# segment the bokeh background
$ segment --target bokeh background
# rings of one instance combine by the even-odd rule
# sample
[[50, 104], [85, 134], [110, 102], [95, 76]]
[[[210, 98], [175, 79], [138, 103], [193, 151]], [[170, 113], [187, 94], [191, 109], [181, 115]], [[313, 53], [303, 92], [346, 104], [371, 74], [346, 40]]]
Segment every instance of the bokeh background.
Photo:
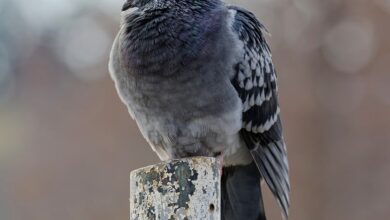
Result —
[[[158, 159], [148, 146], [117, 96], [107, 70], [109, 49], [118, 28], [121, 0], [0, 0], [0, 220], [87, 220], [128, 219], [129, 172], [136, 168], [156, 163]], [[390, 209], [390, 0], [237, 0], [228, 2], [250, 8], [268, 28], [272, 35], [268, 39], [272, 49], [279, 76], [280, 98], [291, 167], [292, 197], [291, 220], [344, 220], [389, 219]], [[276, 203], [267, 189], [265, 196], [269, 219], [281, 219]]]

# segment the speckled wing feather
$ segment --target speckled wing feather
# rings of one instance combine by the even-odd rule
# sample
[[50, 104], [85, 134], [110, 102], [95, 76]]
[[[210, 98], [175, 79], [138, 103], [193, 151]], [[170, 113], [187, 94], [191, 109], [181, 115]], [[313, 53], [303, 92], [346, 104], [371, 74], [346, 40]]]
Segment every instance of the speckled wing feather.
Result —
[[277, 98], [277, 80], [275, 70], [272, 62], [270, 50], [266, 42], [262, 33], [265, 29], [250, 11], [229, 5], [229, 9], [235, 12], [235, 18], [233, 24], [233, 30], [237, 33], [239, 38], [243, 43], [245, 52], [240, 62], [235, 65], [236, 74], [232, 80], [232, 83], [236, 89], [243, 103], [243, 127], [241, 130], [241, 135], [250, 151], [261, 174], [282, 208], [285, 217], [288, 218], [289, 198], [289, 193], [290, 189], [288, 173], [288, 164], [286, 150], [282, 135], [282, 128], [279, 113], [279, 108]]

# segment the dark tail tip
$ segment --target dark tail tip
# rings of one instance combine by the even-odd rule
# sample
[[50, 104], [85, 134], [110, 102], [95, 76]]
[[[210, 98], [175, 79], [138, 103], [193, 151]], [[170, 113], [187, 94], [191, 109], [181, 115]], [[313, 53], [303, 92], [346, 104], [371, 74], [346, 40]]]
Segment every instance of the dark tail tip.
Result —
[[266, 220], [261, 192], [260, 183], [261, 178], [258, 169], [254, 162], [248, 165], [225, 167], [223, 168], [222, 183], [222, 211], [221, 215], [223, 220]]

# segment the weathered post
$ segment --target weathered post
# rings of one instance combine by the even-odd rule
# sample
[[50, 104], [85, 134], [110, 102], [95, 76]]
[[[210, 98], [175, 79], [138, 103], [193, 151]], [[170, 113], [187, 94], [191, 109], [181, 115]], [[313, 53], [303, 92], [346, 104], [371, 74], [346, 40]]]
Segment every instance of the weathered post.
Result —
[[221, 201], [220, 200], [220, 175], [219, 162], [215, 158], [207, 157], [194, 157], [168, 161], [135, 170], [130, 173], [130, 220], [220, 220]]

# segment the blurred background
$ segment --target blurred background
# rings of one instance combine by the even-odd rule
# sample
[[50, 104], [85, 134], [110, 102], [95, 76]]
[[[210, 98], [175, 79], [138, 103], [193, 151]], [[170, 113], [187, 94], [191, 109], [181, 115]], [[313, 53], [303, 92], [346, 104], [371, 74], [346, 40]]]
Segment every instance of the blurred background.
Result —
[[[70, 220], [87, 220], [128, 219], [129, 172], [134, 169], [156, 163], [158, 159], [146, 143], [118, 97], [108, 74], [107, 66], [110, 47], [118, 28], [122, 0], [0, 0], [0, 220]], [[291, 220], [345, 220], [388, 219], [390, 214], [390, 27], [390, 0], [239, 0], [229, 2], [251, 9], [268, 28], [272, 35], [268, 39], [278, 71], [281, 105], [291, 169], [292, 193]], [[265, 194], [269, 219], [282, 219], [277, 206], [268, 190]]]

